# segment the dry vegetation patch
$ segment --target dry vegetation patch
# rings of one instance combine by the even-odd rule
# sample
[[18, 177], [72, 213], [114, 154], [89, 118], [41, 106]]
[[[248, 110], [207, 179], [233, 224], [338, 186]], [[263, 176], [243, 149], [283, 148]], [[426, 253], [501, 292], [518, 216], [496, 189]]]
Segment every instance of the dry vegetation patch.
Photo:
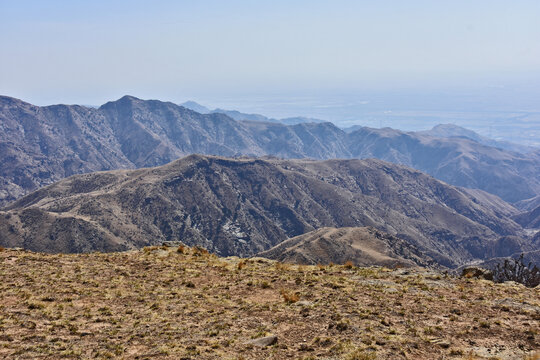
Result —
[[[483, 280], [448, 277], [429, 270], [413, 269], [358, 268], [350, 265], [314, 266], [296, 266], [258, 259], [219, 258], [199, 248], [150, 247], [140, 251], [104, 254], [50, 255], [6, 249], [0, 252], [0, 358], [55, 358], [282, 359], [520, 359], [535, 358], [534, 351], [540, 347], [540, 291], [512, 283], [496, 284]], [[278, 341], [268, 346], [259, 346], [251, 340], [277, 335]]]

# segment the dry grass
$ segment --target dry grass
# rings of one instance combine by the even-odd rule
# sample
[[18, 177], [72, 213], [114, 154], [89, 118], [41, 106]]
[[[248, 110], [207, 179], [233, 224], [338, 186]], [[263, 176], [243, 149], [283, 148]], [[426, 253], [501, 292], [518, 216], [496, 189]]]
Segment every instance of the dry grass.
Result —
[[[107, 254], [49, 255], [6, 249], [0, 253], [0, 358], [45, 359], [68, 358], [245, 359], [475, 359], [539, 359], [533, 351], [539, 348], [540, 289], [530, 289], [514, 284], [495, 284], [482, 280], [449, 277], [423, 270], [398, 270], [336, 266], [294, 266], [256, 259], [218, 258], [200, 248], [181, 248], [151, 247], [140, 251]], [[245, 342], [271, 334], [278, 335], [278, 344], [262, 349]]]
[[298, 301], [299, 301], [299, 297], [297, 294], [288, 292], [284, 289], [282, 289], [281, 288], [280, 293], [286, 303], [290, 304], [295, 303]]

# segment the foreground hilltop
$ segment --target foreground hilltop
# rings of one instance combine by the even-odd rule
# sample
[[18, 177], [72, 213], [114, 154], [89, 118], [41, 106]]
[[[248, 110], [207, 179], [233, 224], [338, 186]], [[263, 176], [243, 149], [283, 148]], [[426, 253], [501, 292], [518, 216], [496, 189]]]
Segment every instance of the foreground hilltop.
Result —
[[351, 266], [295, 266], [264, 259], [219, 258], [199, 248], [152, 247], [137, 251], [105, 254], [51, 255], [12, 250], [0, 250], [0, 358], [131, 358], [178, 359], [316, 359], [534, 359], [532, 351], [539, 348], [540, 292], [514, 283], [495, 284], [484, 280], [453, 278], [432, 271], [417, 269], [358, 268]]
[[210, 156], [192, 155], [160, 167], [136, 170], [103, 172], [74, 176], [39, 190], [19, 200], [0, 213], [0, 245], [7, 247], [22, 247], [35, 251], [58, 252], [121, 251], [171, 241], [181, 240], [189, 245], [200, 245], [219, 255], [250, 256], [270, 248], [289, 238], [323, 227], [352, 227], [371, 226], [398, 237], [419, 248], [441, 265], [456, 266], [472, 260], [511, 255], [518, 252], [536, 250], [520, 225], [510, 219], [517, 210], [495, 197], [478, 191], [473, 193], [451, 186], [412, 169], [378, 160], [329, 160], [325, 161], [262, 159], [233, 159]]

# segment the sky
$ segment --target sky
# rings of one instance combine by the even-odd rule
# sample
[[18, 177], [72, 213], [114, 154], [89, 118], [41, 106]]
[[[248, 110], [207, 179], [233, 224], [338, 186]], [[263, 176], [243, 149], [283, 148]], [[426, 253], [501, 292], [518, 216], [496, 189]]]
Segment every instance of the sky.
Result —
[[140, 97], [180, 102], [190, 99], [233, 104], [235, 99], [259, 99], [264, 97], [348, 94], [358, 92], [389, 92], [514, 86], [523, 89], [538, 86], [540, 77], [540, 0], [467, 0], [439, 1], [401, 0], [357, 1], [278, 0], [268, 1], [208, 0], [186, 1], [120, 1], [0, 0], [0, 95], [13, 96], [38, 105], [65, 103], [98, 105], [128, 94]]

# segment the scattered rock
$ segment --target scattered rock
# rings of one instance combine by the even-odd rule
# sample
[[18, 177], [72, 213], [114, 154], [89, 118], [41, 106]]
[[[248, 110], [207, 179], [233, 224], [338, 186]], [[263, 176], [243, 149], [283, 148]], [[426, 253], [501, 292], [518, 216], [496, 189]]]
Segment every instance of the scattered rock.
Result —
[[258, 257], [257, 256], [249, 258], [250, 260], [258, 263], [271, 264], [275, 263], [275, 260], [267, 259], [268, 258]]
[[169, 247], [174, 247], [185, 246], [185, 244], [183, 242], [179, 241], [163, 241], [162, 244], [162, 246]]
[[434, 339], [430, 341], [431, 343], [439, 346], [445, 349], [449, 348], [451, 344], [450, 343], [450, 342], [443, 339]]
[[524, 301], [520, 302], [510, 298], [506, 298], [502, 299], [493, 301], [495, 305], [500, 307], [503, 308], [514, 308], [512, 309], [523, 311], [536, 313], [540, 314], [540, 306], [535, 305]]
[[0, 334], [0, 341], [4, 341], [11, 342], [13, 341], [13, 338], [11, 336], [3, 334]]
[[32, 321], [23, 321], [21, 324], [22, 327], [29, 329], [35, 329], [36, 327], [36, 323]]
[[169, 255], [169, 252], [167, 250], [159, 249], [153, 252], [157, 255], [155, 256], [161, 257], [165, 257]]
[[462, 270], [462, 272], [461, 276], [467, 278], [479, 278], [487, 280], [493, 280], [493, 273], [489, 270], [478, 267], [472, 266], [474, 267], [467, 267]]
[[268, 336], [251, 340], [248, 341], [244, 344], [248, 344], [263, 348], [269, 346], [276, 344], [278, 340], [277, 336], [273, 335], [269, 336]]
[[454, 288], [454, 285], [446, 281], [440, 280], [425, 280], [425, 284], [430, 287], [433, 288], [452, 289]]
[[302, 343], [299, 347], [299, 351], [314, 351], [314, 348], [311, 346], [307, 344]]

